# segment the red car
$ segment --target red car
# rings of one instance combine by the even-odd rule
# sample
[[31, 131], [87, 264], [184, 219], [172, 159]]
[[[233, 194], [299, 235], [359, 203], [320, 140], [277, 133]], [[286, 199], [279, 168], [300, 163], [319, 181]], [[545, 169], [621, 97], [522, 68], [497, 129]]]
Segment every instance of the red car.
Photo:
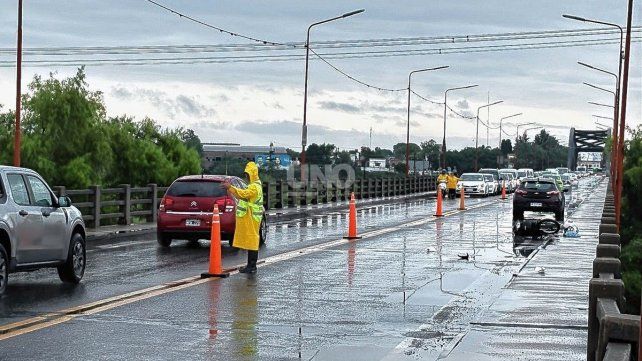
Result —
[[[235, 187], [246, 188], [246, 183], [238, 177], [219, 175], [200, 175], [196, 176], [184, 176], [173, 182], [160, 202], [157, 224], [157, 242], [164, 247], [169, 247], [173, 239], [184, 239], [194, 242], [200, 239], [210, 239], [212, 214], [214, 207], [218, 206], [221, 222], [221, 237], [232, 242], [235, 228], [235, 220], [236, 202], [234, 198], [227, 194], [226, 189], [222, 186], [223, 182], [228, 181]], [[260, 241], [262, 245], [265, 241], [266, 221], [264, 216], [260, 230]]]

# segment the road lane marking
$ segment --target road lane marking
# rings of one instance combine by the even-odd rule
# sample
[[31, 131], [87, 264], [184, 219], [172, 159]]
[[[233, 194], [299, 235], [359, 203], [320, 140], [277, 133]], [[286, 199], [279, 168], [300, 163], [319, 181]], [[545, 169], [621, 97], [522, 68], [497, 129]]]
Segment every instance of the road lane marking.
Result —
[[[6, 325], [0, 326], [0, 341], [54, 326], [71, 320], [80, 316], [90, 315], [165, 294], [212, 281], [220, 281], [216, 279], [201, 279], [199, 275], [165, 283], [159, 285], [96, 301], [86, 304], [66, 309], [53, 313], [49, 313]], [[352, 242], [357, 242], [394, 232], [430, 223], [451, 216], [485, 207], [496, 203], [492, 201], [478, 203], [463, 210], [455, 209], [445, 212], [443, 217], [428, 216], [414, 221], [376, 230], [361, 233], [362, 238], [358, 240], [350, 240], [342, 238], [298, 249], [267, 257], [256, 265], [260, 268], [266, 266], [316, 253], [331, 248]], [[231, 275], [237, 274], [242, 264], [223, 270]]]

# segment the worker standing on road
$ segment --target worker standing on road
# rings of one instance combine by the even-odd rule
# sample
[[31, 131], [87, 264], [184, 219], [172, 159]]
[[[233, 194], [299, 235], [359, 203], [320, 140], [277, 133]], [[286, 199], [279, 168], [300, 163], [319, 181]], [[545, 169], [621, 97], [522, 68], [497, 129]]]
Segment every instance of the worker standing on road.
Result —
[[444, 169], [442, 169], [440, 174], [437, 178], [437, 185], [439, 185], [441, 183], [446, 183], [448, 175], [446, 174], [446, 170]]
[[459, 178], [457, 177], [457, 173], [453, 172], [451, 172], [447, 177], [446, 183], [447, 181], [448, 197], [450, 199], [455, 199], [456, 197], [456, 189]]
[[232, 243], [234, 247], [244, 249], [248, 251], [248, 259], [247, 266], [240, 269], [239, 272], [244, 273], [255, 273], [257, 269], [256, 265], [258, 258], [259, 241], [260, 241], [259, 231], [263, 215], [263, 197], [262, 184], [259, 178], [257, 165], [253, 162], [250, 162], [246, 165], [244, 173], [248, 181], [248, 187], [245, 189], [237, 188], [226, 182], [224, 186], [232, 196], [234, 196], [239, 201], [236, 207], [236, 224], [234, 238]]

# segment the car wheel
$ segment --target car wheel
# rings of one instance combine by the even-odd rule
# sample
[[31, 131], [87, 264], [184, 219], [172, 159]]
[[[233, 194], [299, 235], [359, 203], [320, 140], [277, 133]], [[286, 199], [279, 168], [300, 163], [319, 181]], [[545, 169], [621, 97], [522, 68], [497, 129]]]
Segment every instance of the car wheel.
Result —
[[168, 235], [161, 232], [157, 232], [157, 242], [160, 246], [164, 247], [168, 247], [170, 246], [172, 242], [172, 238], [168, 236]]
[[79, 233], [75, 233], [71, 239], [67, 259], [64, 264], [57, 268], [59, 276], [62, 281], [67, 283], [78, 284], [83, 277], [86, 265], [86, 246], [84, 238]]
[[524, 218], [524, 212], [525, 211], [521, 210], [514, 209], [513, 212], [513, 219], [516, 220], [523, 220]]
[[559, 222], [563, 222], [565, 217], [564, 212], [564, 210], [560, 211], [555, 213], [555, 220]]
[[6, 251], [3, 245], [0, 243], [0, 295], [4, 294], [7, 286], [8, 280], [8, 275], [9, 259]]

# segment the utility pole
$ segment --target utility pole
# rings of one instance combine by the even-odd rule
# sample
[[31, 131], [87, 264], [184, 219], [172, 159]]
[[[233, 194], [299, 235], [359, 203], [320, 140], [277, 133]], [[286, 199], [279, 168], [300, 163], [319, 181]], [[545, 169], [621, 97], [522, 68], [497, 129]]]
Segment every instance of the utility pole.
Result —
[[19, 167], [21, 164], [21, 156], [20, 152], [21, 148], [21, 81], [22, 59], [22, 32], [23, 2], [22, 0], [18, 0], [18, 20], [17, 43], [17, 53], [16, 86], [16, 103], [15, 126], [14, 147], [13, 162], [14, 166]]
[[629, 73], [631, 42], [631, 32], [633, 8], [633, 0], [628, 0], [628, 6], [627, 27], [626, 31], [625, 52], [622, 80], [621, 106], [618, 142], [618, 158], [616, 184], [616, 193], [615, 197], [616, 209], [616, 218], [618, 229], [620, 229], [621, 215], [622, 180], [623, 174], [624, 152], [624, 140], [626, 123], [626, 119], [628, 88]]

